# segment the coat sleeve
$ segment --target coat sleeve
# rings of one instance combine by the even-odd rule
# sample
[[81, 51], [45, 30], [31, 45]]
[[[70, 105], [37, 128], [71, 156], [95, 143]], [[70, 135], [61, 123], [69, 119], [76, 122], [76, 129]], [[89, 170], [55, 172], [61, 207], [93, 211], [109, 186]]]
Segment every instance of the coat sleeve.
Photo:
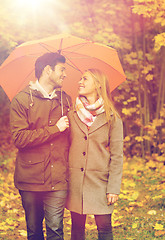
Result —
[[111, 157], [110, 162], [109, 176], [107, 189], [107, 193], [115, 194], [119, 194], [120, 192], [121, 181], [122, 177], [123, 161], [123, 124], [121, 119], [116, 116], [115, 120], [114, 118], [110, 129], [110, 159]]
[[33, 130], [29, 129], [29, 125], [27, 115], [27, 111], [26, 107], [22, 104], [20, 104], [18, 100], [16, 98], [12, 101], [10, 109], [10, 125], [12, 137], [14, 143], [16, 147], [20, 149], [29, 147], [33, 147], [41, 144], [46, 142], [59, 135], [61, 133], [56, 125], [52, 126], [46, 126], [42, 128], [36, 129]]

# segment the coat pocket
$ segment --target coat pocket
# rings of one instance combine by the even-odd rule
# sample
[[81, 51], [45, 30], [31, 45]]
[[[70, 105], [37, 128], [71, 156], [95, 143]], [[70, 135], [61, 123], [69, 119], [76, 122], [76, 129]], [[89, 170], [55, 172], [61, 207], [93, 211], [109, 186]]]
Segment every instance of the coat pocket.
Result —
[[25, 152], [27, 151], [18, 153], [17, 159], [16, 162], [15, 174], [15, 178], [17, 182], [28, 183], [43, 184], [44, 182], [44, 159], [45, 161], [44, 153], [40, 153], [33, 151]]

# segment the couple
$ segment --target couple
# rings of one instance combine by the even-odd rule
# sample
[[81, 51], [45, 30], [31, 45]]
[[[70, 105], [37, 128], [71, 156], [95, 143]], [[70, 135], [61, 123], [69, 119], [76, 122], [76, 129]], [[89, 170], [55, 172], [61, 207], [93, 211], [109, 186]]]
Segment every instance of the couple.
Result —
[[12, 138], [18, 150], [16, 162], [14, 179], [16, 188], [18, 188], [21, 196], [23, 207], [25, 211], [28, 240], [44, 240], [42, 225], [44, 217], [46, 223], [47, 239], [52, 240], [63, 239], [63, 217], [65, 205], [71, 212], [72, 223], [71, 240], [78, 240], [85, 239], [85, 228], [86, 214], [94, 214], [98, 232], [98, 239], [111, 240], [112, 238], [111, 215], [120, 190], [122, 172], [123, 150], [123, 135], [122, 122], [111, 101], [108, 82], [106, 77], [103, 73], [96, 69], [91, 69], [86, 71], [79, 82], [78, 96], [72, 110], [72, 102], [70, 97], [66, 93], [61, 91], [62, 84], [66, 74], [64, 56], [57, 53], [47, 53], [36, 60], [35, 67], [36, 82], [32, 82], [14, 98], [11, 104], [11, 110], [10, 119]]

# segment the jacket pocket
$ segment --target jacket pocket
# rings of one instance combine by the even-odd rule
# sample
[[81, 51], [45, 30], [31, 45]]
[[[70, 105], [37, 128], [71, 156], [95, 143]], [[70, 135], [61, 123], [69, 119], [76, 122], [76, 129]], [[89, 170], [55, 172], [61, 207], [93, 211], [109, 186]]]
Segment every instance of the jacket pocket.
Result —
[[16, 162], [15, 174], [15, 178], [17, 182], [41, 184], [45, 183], [44, 182], [44, 159], [45, 161], [44, 153], [33, 151], [29, 150], [31, 151], [19, 152], [18, 154]]

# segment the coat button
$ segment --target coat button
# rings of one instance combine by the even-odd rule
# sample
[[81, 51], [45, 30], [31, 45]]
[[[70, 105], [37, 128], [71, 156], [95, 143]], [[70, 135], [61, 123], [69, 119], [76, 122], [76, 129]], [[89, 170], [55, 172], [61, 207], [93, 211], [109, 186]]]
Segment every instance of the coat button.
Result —
[[85, 169], [81, 168], [81, 172], [82, 171]]
[[87, 136], [85, 136], [84, 139], [87, 140]]
[[83, 152], [84, 157], [86, 154], [86, 152]]

